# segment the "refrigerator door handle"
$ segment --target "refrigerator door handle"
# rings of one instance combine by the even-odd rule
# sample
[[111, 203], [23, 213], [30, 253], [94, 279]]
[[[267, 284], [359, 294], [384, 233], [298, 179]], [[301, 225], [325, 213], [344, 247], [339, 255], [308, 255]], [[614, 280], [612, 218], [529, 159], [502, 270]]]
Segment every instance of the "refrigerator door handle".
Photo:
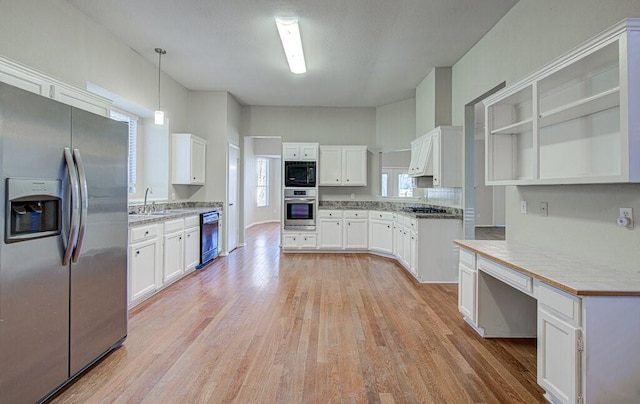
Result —
[[77, 241], [78, 223], [78, 212], [80, 204], [78, 186], [78, 178], [71, 151], [67, 146], [64, 150], [64, 155], [69, 177], [71, 196], [71, 221], [69, 229], [69, 234], [63, 258], [62, 265], [68, 265], [72, 254], [73, 248]]
[[88, 210], [88, 191], [86, 178], [86, 174], [79, 149], [74, 149], [73, 155], [78, 172], [79, 179], [78, 177], [80, 192], [80, 198], [81, 204], [78, 240], [72, 256], [72, 262], [76, 263], [81, 252], [85, 237], [86, 225]]

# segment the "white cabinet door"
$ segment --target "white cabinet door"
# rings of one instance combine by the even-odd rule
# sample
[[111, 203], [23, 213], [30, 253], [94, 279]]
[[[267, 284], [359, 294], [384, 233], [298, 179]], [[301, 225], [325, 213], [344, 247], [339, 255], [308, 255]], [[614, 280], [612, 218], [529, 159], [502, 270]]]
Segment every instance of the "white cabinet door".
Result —
[[368, 249], [368, 220], [352, 219], [344, 219], [344, 249]]
[[401, 262], [403, 253], [403, 227], [400, 223], [395, 223], [394, 225], [393, 248], [393, 252], [396, 259]]
[[158, 246], [156, 240], [153, 240], [130, 246], [130, 288], [129, 301], [133, 302], [155, 291], [156, 289], [156, 282], [155, 275], [157, 262], [156, 255]]
[[580, 390], [581, 381], [580, 352], [577, 345], [581, 334], [581, 330], [557, 318], [539, 306], [538, 311], [538, 329], [537, 334], [538, 340], [537, 361], [538, 383], [560, 403], [576, 403]]
[[394, 254], [393, 237], [393, 222], [389, 221], [370, 219], [369, 226], [369, 247], [371, 250], [387, 254]]
[[205, 184], [205, 172], [206, 150], [206, 142], [198, 138], [193, 137], [191, 145], [192, 150], [191, 152], [192, 156], [191, 161], [191, 176], [193, 184]]
[[411, 255], [410, 247], [411, 239], [410, 241], [411, 235], [411, 230], [403, 226], [402, 229], [402, 249], [401, 262], [405, 268], [410, 268], [410, 253]]
[[458, 299], [459, 307], [459, 311], [469, 320], [476, 325], [477, 320], [476, 317], [476, 290], [477, 274], [476, 270], [469, 269], [464, 265], [460, 263], [459, 270]]
[[315, 161], [318, 159], [318, 143], [283, 143], [282, 148], [283, 146], [283, 156], [285, 161], [296, 161], [300, 160]]
[[410, 234], [409, 255], [409, 260], [408, 258], [410, 272], [417, 276], [418, 272], [418, 237], [417, 232], [412, 230], [408, 233]]
[[184, 270], [183, 259], [183, 232], [182, 231], [171, 234], [165, 236], [164, 249], [164, 261], [163, 280], [163, 284], [166, 284], [182, 276]]
[[314, 144], [301, 144], [299, 148], [300, 150], [300, 158], [303, 160], [317, 160], [317, 148], [318, 148], [317, 144], [313, 143]]
[[338, 186], [342, 184], [342, 151], [340, 146], [321, 146], [320, 149], [319, 164], [319, 185], [326, 186]]
[[342, 152], [342, 185], [349, 186], [367, 186], [367, 151], [366, 146], [344, 146]]
[[206, 141], [189, 133], [176, 133], [172, 135], [172, 183], [184, 185], [204, 185], [205, 181], [206, 149]]
[[190, 272], [194, 270], [200, 261], [200, 227], [194, 227], [189, 229], [185, 230], [184, 237], [184, 262], [185, 272]]
[[319, 219], [320, 237], [320, 249], [342, 249], [343, 243], [342, 219]]

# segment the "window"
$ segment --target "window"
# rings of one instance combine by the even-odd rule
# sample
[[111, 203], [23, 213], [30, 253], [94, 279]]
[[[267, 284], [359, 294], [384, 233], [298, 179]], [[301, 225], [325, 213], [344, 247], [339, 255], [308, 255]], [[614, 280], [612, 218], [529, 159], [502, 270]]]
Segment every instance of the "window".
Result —
[[408, 174], [404, 173], [398, 175], [398, 196], [403, 197], [412, 197], [413, 195], [412, 178]]
[[256, 199], [257, 207], [265, 207], [269, 206], [269, 159], [260, 157], [256, 159], [256, 170], [257, 180]]
[[136, 149], [137, 145], [137, 125], [138, 119], [136, 116], [120, 111], [112, 109], [110, 113], [111, 119], [128, 123], [129, 133], [128, 156], [128, 187], [129, 193], [136, 193], [136, 179], [137, 173], [136, 174], [137, 157], [136, 159], [137, 151]]
[[386, 173], [382, 173], [381, 176], [381, 196], [389, 196], [388, 193], [388, 174]]

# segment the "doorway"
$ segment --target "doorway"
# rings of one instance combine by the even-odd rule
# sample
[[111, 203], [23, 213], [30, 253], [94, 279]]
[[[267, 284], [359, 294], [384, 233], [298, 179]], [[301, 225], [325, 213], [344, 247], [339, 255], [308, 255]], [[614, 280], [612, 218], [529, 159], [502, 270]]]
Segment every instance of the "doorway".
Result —
[[239, 193], [239, 183], [238, 178], [239, 174], [238, 170], [239, 166], [239, 147], [232, 144], [228, 144], [228, 155], [227, 204], [226, 208], [227, 216], [227, 252], [229, 253], [238, 247], [239, 231], [238, 197]]
[[484, 139], [485, 117], [483, 100], [505, 87], [507, 83], [503, 82], [465, 105], [465, 123], [464, 127], [465, 133], [464, 159], [465, 164], [464, 201], [464, 231], [465, 239], [476, 239], [476, 226], [482, 226], [486, 228], [505, 227], [505, 186], [493, 187], [485, 185], [485, 168]]

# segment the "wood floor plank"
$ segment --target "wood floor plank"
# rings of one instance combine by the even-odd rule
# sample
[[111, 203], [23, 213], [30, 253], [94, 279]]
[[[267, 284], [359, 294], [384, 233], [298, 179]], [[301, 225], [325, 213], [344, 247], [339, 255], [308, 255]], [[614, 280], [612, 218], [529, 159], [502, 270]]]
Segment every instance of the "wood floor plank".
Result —
[[482, 339], [464, 322], [457, 308], [457, 286], [450, 284], [419, 284], [391, 259], [364, 254], [283, 254], [279, 248], [279, 228], [277, 223], [253, 226], [247, 233], [247, 245], [187, 276], [130, 311], [128, 337], [123, 346], [103, 359], [52, 399], [53, 403], [115, 402], [176, 403], [276, 403], [465, 403], [544, 402], [543, 391], [536, 383], [536, 340]]

